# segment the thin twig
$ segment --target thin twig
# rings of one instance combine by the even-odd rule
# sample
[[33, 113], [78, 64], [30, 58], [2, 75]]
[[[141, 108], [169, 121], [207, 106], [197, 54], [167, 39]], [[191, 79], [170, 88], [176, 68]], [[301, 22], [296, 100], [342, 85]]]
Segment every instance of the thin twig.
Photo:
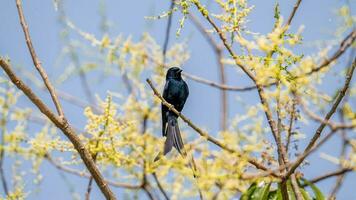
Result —
[[355, 125], [352, 124], [338, 123], [328, 120], [326, 120], [314, 113], [316, 112], [313, 111], [308, 109], [306, 104], [305, 103], [301, 98], [297, 97], [297, 100], [298, 102], [301, 106], [304, 112], [313, 120], [320, 123], [324, 123], [329, 126], [331, 130], [344, 129], [353, 128]]
[[153, 176], [156, 182], [159, 189], [165, 198], [167, 200], [171, 199], [169, 198], [168, 195], [161, 184], [156, 174], [157, 173], [153, 173]]
[[74, 130], [68, 122], [65, 117], [59, 117], [49, 109], [37, 95], [20, 79], [16, 75], [12, 70], [8, 62], [2, 58], [0, 58], [0, 65], [11, 80], [13, 84], [14, 84], [31, 100], [33, 104], [35, 104], [38, 109], [52, 121], [64, 134], [71, 142], [79, 154], [87, 168], [93, 177], [101, 191], [107, 199], [116, 199], [116, 197], [108, 186], [99, 170], [95, 164], [89, 152], [82, 143], [78, 136]]
[[142, 188], [147, 195], [150, 200], [155, 200], [155, 199], [148, 186], [144, 185], [146, 186], [142, 186], [144, 187]]
[[[46, 160], [50, 163], [55, 167], [60, 170], [67, 173], [75, 175], [80, 177], [84, 177], [89, 179], [92, 176], [88, 173], [87, 173], [74, 169], [67, 167], [66, 166], [61, 164], [56, 161], [50, 156], [47, 153], [45, 156]], [[115, 187], [129, 189], [133, 190], [137, 190], [141, 189], [141, 184], [137, 185], [132, 185], [125, 183], [121, 183], [106, 179], [105, 181], [110, 185]]]
[[290, 26], [293, 19], [295, 15], [295, 14], [299, 7], [301, 2], [301, 0], [297, 0], [297, 2], [296, 2], [290, 15], [288, 18], [287, 23], [286, 22], [285, 26]]
[[[334, 186], [331, 191], [330, 196], [329, 194], [329, 199], [336, 198], [336, 195], [339, 190], [340, 189], [346, 175], [346, 173], [344, 173], [337, 177], [337, 179]], [[343, 129], [341, 133], [342, 141], [342, 148], [340, 154], [340, 160], [341, 160], [345, 159], [347, 146], [348, 142], [346, 136], [346, 131], [344, 130]], [[344, 113], [342, 109], [339, 109], [339, 113], [340, 121], [343, 123], [345, 121], [344, 117]], [[343, 168], [342, 164], [340, 163], [339, 165], [341, 169]], [[345, 100], [344, 102], [346, 102]]]
[[[253, 90], [258, 88], [255, 85], [253, 86], [240, 87], [236, 86], [232, 86], [224, 84], [217, 83], [200, 77], [195, 75], [190, 74], [185, 72], [182, 72], [182, 75], [187, 78], [194, 81], [210, 86], [214, 87], [218, 89], [230, 91], [245, 92]], [[276, 84], [274, 83], [270, 83], [272, 84], [266, 85], [263, 87], [268, 87]]]
[[93, 105], [97, 104], [96, 103], [95, 99], [92, 92], [89, 84], [87, 78], [85, 71], [81, 66], [77, 55], [76, 54], [73, 49], [74, 48], [70, 43], [69, 48], [70, 56], [72, 60], [74, 63], [75, 67], [79, 69], [79, 76], [82, 88], [88, 101]]
[[[331, 57], [324, 60], [318, 67], [314, 68], [309, 72], [308, 72], [304, 75], [310, 75], [314, 73], [319, 71], [337, 59], [352, 45], [356, 38], [356, 30], [354, 30], [349, 34], [348, 34], [340, 44], [339, 48]], [[302, 77], [304, 77], [303, 75]]]
[[99, 113], [101, 112], [99, 107], [95, 104], [87, 103], [89, 102], [84, 101], [80, 98], [66, 92], [65, 91], [57, 90], [58, 97], [72, 104], [82, 108], [90, 107], [95, 111], [93, 112]]
[[[165, 38], [163, 46], [163, 63], [166, 63], [166, 54], [169, 42], [171, 26], [172, 22], [173, 14], [173, 12], [171, 12], [169, 16], [168, 17], [167, 25], [165, 34]], [[174, 11], [173, 10], [174, 6], [174, 0], [171, 0], [170, 3], [170, 11]]]
[[341, 168], [343, 169], [339, 169], [335, 171], [327, 173], [318, 177], [314, 178], [309, 181], [312, 183], [316, 183], [321, 181], [335, 176], [339, 176], [346, 173], [350, 172], [353, 170], [350, 168]]
[[25, 19], [21, 3], [21, 0], [16, 0], [16, 4], [20, 21], [25, 37], [26, 43], [28, 47], [30, 53], [35, 67], [39, 73], [45, 84], [51, 96], [53, 102], [60, 117], [64, 117], [64, 114], [62, 110], [61, 105], [56, 95], [55, 90], [48, 78], [48, 77], [38, 57], [37, 56], [30, 37], [28, 26]]
[[5, 175], [3, 167], [4, 166], [5, 152], [5, 135], [7, 131], [6, 130], [7, 120], [8, 114], [7, 114], [9, 110], [8, 97], [6, 96], [4, 100], [4, 104], [2, 106], [2, 117], [0, 122], [1, 130], [1, 135], [0, 154], [0, 172], [1, 180], [4, 192], [7, 197], [9, 193], [8, 186]]
[[288, 153], [289, 149], [289, 147], [291, 139], [293, 127], [294, 120], [296, 119], [296, 107], [297, 101], [296, 103], [295, 97], [293, 97], [292, 102], [292, 109], [290, 113], [289, 126], [288, 125], [287, 136], [285, 148], [287, 153]]
[[[255, 85], [251, 86], [240, 87], [227, 85], [225, 84], [221, 84], [214, 82], [210, 80], [205, 79], [195, 75], [190, 74], [186, 72], [182, 72], [182, 75], [187, 78], [194, 81], [222, 90], [232, 91], [241, 92], [251, 91], [252, 90], [257, 89], [257, 87]], [[149, 60], [153, 62], [159, 66], [164, 66], [162, 67], [168, 68], [169, 66], [153, 58], [152, 56], [148, 55], [147, 55]], [[264, 87], [269, 87], [274, 85], [277, 83], [271, 83], [264, 85]]]
[[[149, 198], [150, 200], [154, 200], [155, 199], [152, 193], [151, 194], [150, 185], [147, 179], [146, 166], [146, 160], [143, 160], [142, 178], [142, 182], [141, 189], [143, 189]], [[144, 144], [144, 145], [146, 149], [146, 141]]]
[[289, 171], [287, 172], [286, 177], [286, 178], [290, 176], [294, 171], [303, 161], [309, 154], [312, 149], [319, 138], [323, 130], [327, 124], [325, 122], [329, 121], [332, 116], [335, 112], [344, 96], [345, 96], [346, 92], [348, 89], [352, 79], [354, 70], [356, 66], [356, 58], [354, 58], [354, 60], [347, 73], [345, 83], [343, 87], [338, 94], [336, 99], [331, 108], [325, 117], [323, 121], [319, 126], [316, 131], [314, 135], [305, 149], [302, 155], [300, 155], [291, 167]]
[[210, 35], [199, 21], [196, 16], [192, 15], [194, 14], [189, 13], [189, 17], [195, 26], [199, 31], [206, 39], [213, 50], [217, 53], [217, 51], [222, 50], [221, 45], [218, 45], [217, 43], [211, 35]]

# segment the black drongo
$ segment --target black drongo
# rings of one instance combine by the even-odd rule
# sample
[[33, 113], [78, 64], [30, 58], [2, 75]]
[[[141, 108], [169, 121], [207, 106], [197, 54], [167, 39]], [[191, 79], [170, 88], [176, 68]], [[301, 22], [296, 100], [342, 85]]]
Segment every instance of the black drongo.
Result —
[[[166, 77], [166, 81], [165, 86], [163, 92], [163, 97], [168, 103], [172, 104], [177, 111], [181, 112], [183, 108], [189, 94], [189, 90], [186, 82], [182, 79], [181, 74], [182, 70], [177, 67], [171, 67], [167, 72]], [[166, 106], [162, 104], [162, 132], [163, 136], [166, 136], [166, 139], [164, 147], [164, 154], [165, 156], [172, 148], [173, 145], [181, 155], [182, 154], [183, 144], [177, 120], [178, 116], [173, 112], [169, 110]]]

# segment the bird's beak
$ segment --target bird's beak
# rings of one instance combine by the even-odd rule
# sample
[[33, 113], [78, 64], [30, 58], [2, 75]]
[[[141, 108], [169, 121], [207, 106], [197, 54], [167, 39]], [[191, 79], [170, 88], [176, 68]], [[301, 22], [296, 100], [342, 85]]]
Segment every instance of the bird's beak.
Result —
[[181, 69], [179, 69], [178, 73], [180, 73], [184, 70]]

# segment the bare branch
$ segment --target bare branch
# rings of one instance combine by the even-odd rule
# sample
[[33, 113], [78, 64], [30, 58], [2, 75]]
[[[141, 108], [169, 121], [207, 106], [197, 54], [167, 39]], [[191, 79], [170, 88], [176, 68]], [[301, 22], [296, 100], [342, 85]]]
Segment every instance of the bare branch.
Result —
[[343, 169], [339, 169], [335, 171], [327, 173], [318, 177], [314, 178], [309, 181], [312, 183], [316, 183], [321, 181], [335, 176], [339, 176], [346, 173], [350, 172], [353, 170], [350, 168], [341, 168]]
[[331, 130], [346, 129], [351, 129], [355, 127], [356, 125], [351, 124], [339, 123], [334, 122], [329, 120], [326, 120], [316, 114], [315, 113], [315, 112], [307, 108], [307, 107], [304, 101], [298, 97], [297, 96], [297, 100], [298, 102], [301, 106], [304, 112], [313, 120], [320, 123], [324, 123], [329, 126]]
[[[187, 78], [194, 81], [204, 84], [214, 87], [218, 89], [232, 91], [237, 91], [241, 92], [250, 91], [258, 88], [255, 85], [251, 86], [240, 87], [221, 84], [205, 79], [195, 75], [190, 74], [186, 72], [182, 72], [182, 75]], [[170, 67], [165, 64], [158, 61], [151, 56], [147, 55], [149, 60], [160, 66], [167, 68]], [[277, 83], [269, 83], [271, 84], [267, 84], [263, 87], [269, 87], [274, 85]]]
[[338, 50], [329, 58], [324, 60], [318, 67], [314, 68], [309, 72], [304, 75], [310, 75], [314, 73], [319, 71], [330, 64], [331, 63], [336, 60], [352, 45], [356, 38], [356, 30], [354, 30], [349, 34], [345, 37], [345, 38], [340, 44], [340, 46]]
[[[169, 42], [170, 34], [171, 25], [173, 16], [173, 12], [171, 12], [169, 16], [168, 15], [168, 20], [165, 34], [165, 38], [163, 46], [163, 63], [166, 63], [166, 53], [168, 46]], [[174, 0], [171, 0], [170, 3], [170, 11], [174, 11], [173, 10], [174, 6]]]
[[288, 18], [287, 23], [286, 22], [285, 26], [290, 26], [293, 19], [295, 15], [295, 14], [299, 7], [301, 2], [301, 0], [297, 0], [297, 2], [296, 2], [290, 15]]
[[[198, 76], [193, 75], [188, 73], [182, 72], [182, 75], [191, 80], [204, 84], [217, 88], [222, 90], [233, 91], [237, 91], [241, 92], [250, 91], [256, 89], [258, 88], [255, 85], [253, 86], [240, 87], [227, 85], [223, 84], [221, 84], [208, 80], [202, 78]], [[266, 87], [271, 86], [276, 84], [274, 83], [273, 83], [269, 85], [264, 87]]]
[[100, 113], [101, 112], [99, 107], [97, 105], [90, 103], [89, 103], [85, 101], [80, 98], [66, 92], [65, 91], [57, 90], [58, 97], [61, 99], [79, 107], [84, 108], [88, 107], [88, 106], [92, 108], [96, 113]]
[[295, 114], [296, 116], [296, 107], [297, 101], [296, 103], [295, 96], [292, 100], [292, 109], [290, 113], [289, 126], [288, 126], [286, 143], [285, 147], [287, 154], [289, 150], [289, 148], [293, 127], [293, 123], [296, 117]]
[[[61, 164], [56, 161], [50, 156], [47, 154], [46, 153], [45, 157], [52, 165], [58, 169], [67, 173], [75, 175], [80, 177], [84, 177], [89, 179], [91, 176], [90, 174], [74, 169], [67, 167]], [[129, 189], [136, 190], [141, 189], [141, 184], [137, 185], [132, 185], [125, 183], [121, 183], [106, 179], [105, 181], [110, 185], [114, 186], [115, 187]]]
[[156, 174], [157, 173], [153, 173], [153, 176], [156, 182], [159, 189], [165, 198], [167, 200], [169, 200], [170, 199], [167, 194], [166, 192], [162, 186]]
[[[329, 196], [329, 199], [336, 198], [336, 195], [340, 188], [346, 176], [346, 173], [339, 175], [336, 180], [334, 187], [333, 187]], [[348, 143], [345, 130], [342, 130], [341, 134], [342, 140], [342, 145], [340, 154], [340, 158], [341, 160], [345, 159], [346, 153], [346, 151]], [[345, 121], [343, 109], [341, 108], [338, 113], [339, 113], [340, 121], [343, 123]], [[340, 169], [344, 168], [342, 165], [342, 163], [339, 163]], [[347, 96], [348, 97], [347, 95], [344, 102], [346, 101]], [[348, 93], [349, 95], [349, 92]]]
[[21, 25], [25, 36], [26, 42], [27, 45], [29, 50], [35, 67], [40, 74], [51, 96], [53, 103], [54, 103], [57, 110], [59, 116], [63, 118], [64, 114], [62, 110], [61, 105], [56, 95], [55, 90], [48, 78], [48, 77], [39, 59], [36, 54], [34, 47], [33, 47], [29, 32], [27, 23], [26, 22], [23, 12], [21, 2], [21, 0], [16, 0], [16, 4]]
[[95, 164], [89, 152], [81, 142], [75, 131], [64, 117], [59, 117], [50, 110], [37, 95], [35, 95], [33, 91], [20, 79], [16, 75], [12, 70], [8, 62], [1, 58], [0, 59], [0, 65], [11, 80], [13, 84], [15, 84], [32, 102], [36, 107], [54, 123], [56, 127], [60, 129], [71, 142], [81, 157], [84, 163], [96, 182], [98, 186], [104, 195], [108, 199], [116, 199], [113, 193], [108, 186], [99, 170]]
[[6, 129], [8, 114], [4, 114], [9, 110], [8, 98], [6, 95], [5, 98], [4, 102], [2, 106], [2, 117], [0, 121], [1, 130], [1, 134], [0, 155], [0, 172], [1, 180], [4, 192], [7, 197], [9, 193], [8, 186], [5, 175], [3, 167], [4, 166], [5, 152], [4, 145], [5, 147], [5, 135], [7, 131]]
[[219, 51], [223, 50], [222, 49], [221, 45], [218, 45], [217, 43], [211, 35], [207, 32], [203, 26], [199, 21], [193, 14], [189, 13], [189, 16], [191, 20], [195, 26], [199, 31], [206, 39], [208, 42], [208, 43], [216, 53]]

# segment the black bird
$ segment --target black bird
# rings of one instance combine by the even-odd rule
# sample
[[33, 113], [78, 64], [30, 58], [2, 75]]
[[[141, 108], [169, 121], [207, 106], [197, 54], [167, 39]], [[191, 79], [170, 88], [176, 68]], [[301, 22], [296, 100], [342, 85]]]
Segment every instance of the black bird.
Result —
[[[168, 103], [172, 104], [177, 111], [181, 112], [187, 99], [189, 95], [189, 91], [188, 86], [181, 76], [182, 69], [175, 67], [171, 67], [167, 72], [166, 77], [166, 81], [165, 86], [163, 92], [163, 97]], [[183, 143], [178, 125], [177, 116], [174, 112], [169, 110], [166, 106], [162, 104], [161, 106], [162, 112], [162, 135], [166, 137], [163, 154], [166, 155], [172, 148], [174, 146], [180, 154], [184, 155], [183, 148]]]

